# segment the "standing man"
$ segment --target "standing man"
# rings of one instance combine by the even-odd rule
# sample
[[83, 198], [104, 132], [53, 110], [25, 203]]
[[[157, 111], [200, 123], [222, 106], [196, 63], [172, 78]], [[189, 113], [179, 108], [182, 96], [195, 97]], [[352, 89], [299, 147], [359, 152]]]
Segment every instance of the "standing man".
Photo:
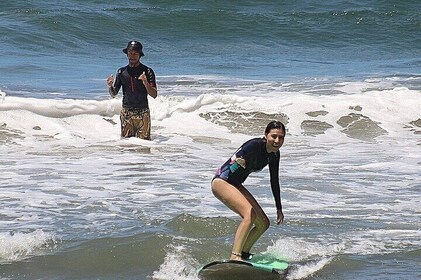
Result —
[[155, 77], [153, 70], [140, 62], [140, 58], [144, 56], [142, 43], [135, 41], [130, 41], [127, 46], [123, 51], [128, 56], [128, 65], [118, 69], [115, 81], [113, 75], [109, 76], [107, 80], [110, 95], [114, 98], [118, 93], [121, 87], [123, 87], [123, 100], [122, 109], [120, 113], [121, 127], [121, 137], [136, 137], [150, 141], [150, 131], [151, 127], [150, 112], [148, 102], [148, 95], [156, 99], [157, 95], [157, 87]]

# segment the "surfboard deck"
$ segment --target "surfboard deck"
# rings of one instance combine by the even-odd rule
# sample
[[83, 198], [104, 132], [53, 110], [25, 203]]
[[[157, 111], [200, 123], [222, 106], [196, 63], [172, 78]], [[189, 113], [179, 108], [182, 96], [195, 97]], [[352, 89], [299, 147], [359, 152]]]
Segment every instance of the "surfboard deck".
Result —
[[264, 280], [268, 279], [281, 279], [285, 278], [288, 270], [288, 263], [282, 260], [279, 260], [275, 258], [266, 256], [255, 256], [251, 260], [245, 261], [223, 260], [211, 262], [199, 269], [198, 274], [199, 278], [205, 280], [217, 279], [221, 280], [226, 279], [234, 280], [239, 279], [260, 279]]

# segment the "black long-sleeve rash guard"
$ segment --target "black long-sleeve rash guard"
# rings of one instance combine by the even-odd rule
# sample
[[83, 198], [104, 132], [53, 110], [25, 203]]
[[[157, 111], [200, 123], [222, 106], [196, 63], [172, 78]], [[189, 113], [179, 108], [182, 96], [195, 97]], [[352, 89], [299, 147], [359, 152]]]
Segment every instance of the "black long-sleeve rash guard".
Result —
[[149, 108], [148, 103], [148, 94], [146, 88], [143, 84], [142, 80], [138, 80], [140, 75], [145, 72], [149, 83], [154, 87], [156, 87], [156, 81], [154, 71], [150, 68], [140, 63], [137, 67], [131, 67], [127, 66], [119, 68], [117, 72], [116, 79], [114, 85], [114, 91], [116, 95], [122, 86], [123, 88], [123, 107], [131, 109], [144, 109]]
[[266, 138], [255, 138], [246, 142], [235, 152], [233, 156], [224, 163], [217, 171], [215, 176], [224, 180], [235, 186], [242, 185], [250, 173], [260, 171], [267, 165], [269, 165], [270, 181], [272, 192], [275, 200], [276, 208], [282, 210], [280, 194], [279, 171], [280, 152], [272, 153], [268, 153], [266, 149]]

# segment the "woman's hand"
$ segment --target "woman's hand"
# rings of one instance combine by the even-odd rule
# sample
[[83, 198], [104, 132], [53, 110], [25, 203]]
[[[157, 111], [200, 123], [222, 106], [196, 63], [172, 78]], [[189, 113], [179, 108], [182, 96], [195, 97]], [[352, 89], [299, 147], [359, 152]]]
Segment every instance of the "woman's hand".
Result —
[[277, 210], [277, 220], [276, 220], [278, 225], [282, 223], [283, 223], [284, 219], [284, 216], [282, 210]]

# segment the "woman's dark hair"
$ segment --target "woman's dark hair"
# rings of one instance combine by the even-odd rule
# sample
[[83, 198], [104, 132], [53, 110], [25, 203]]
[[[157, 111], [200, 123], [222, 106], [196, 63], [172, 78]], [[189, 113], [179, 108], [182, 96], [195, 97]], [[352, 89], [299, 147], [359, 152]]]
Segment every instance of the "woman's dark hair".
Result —
[[267, 126], [265, 130], [265, 134], [267, 134], [271, 131], [269, 130], [276, 129], [282, 129], [283, 132], [286, 133], [286, 129], [284, 125], [284, 124], [279, 121], [271, 121]]

